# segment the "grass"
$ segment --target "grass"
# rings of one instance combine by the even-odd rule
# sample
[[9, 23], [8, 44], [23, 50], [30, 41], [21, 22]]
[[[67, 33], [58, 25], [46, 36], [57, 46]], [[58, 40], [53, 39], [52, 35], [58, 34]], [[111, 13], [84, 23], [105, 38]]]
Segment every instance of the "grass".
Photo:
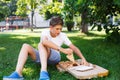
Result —
[[[88, 61], [94, 64], [96, 64], [105, 68], [109, 70], [110, 72], [110, 73], [107, 77], [91, 79], [94, 80], [119, 80], [120, 78], [120, 61], [120, 48], [119, 44], [106, 43], [104, 40], [105, 34], [104, 32], [90, 31], [90, 33], [86, 35], [79, 32], [80, 31], [76, 31], [70, 32], [64, 31], [75, 45], [79, 48]], [[37, 31], [33, 32], [25, 31], [17, 30], [19, 31], [7, 32], [0, 32], [0, 80], [1, 80], [3, 76], [8, 75], [15, 70], [15, 68], [19, 52], [21, 47], [23, 43], [27, 43], [31, 45], [36, 48], [40, 38], [39, 39], [40, 33], [42, 31]], [[28, 59], [23, 70], [23, 74], [25, 78], [25, 80], [38, 80], [39, 76], [40, 65], [35, 63], [29, 58]], [[75, 77], [71, 76], [72, 75], [66, 72], [58, 72], [58, 71], [55, 66], [51, 65], [49, 65], [48, 70], [51, 75], [51, 80], [76, 80]], [[64, 54], [61, 54], [62, 58], [62, 60], [67, 60]], [[79, 57], [75, 56], [76, 59], [79, 59], [77, 58]], [[67, 46], [62, 46], [65, 47]]]

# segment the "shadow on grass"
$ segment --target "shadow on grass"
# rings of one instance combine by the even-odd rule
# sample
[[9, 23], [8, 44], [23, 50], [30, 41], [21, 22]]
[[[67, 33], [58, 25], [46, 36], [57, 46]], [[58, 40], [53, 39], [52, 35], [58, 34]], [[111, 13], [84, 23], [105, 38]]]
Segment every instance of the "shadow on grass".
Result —
[[[113, 44], [109, 44], [105, 42], [104, 41], [103, 36], [92, 34], [90, 32], [89, 36], [98, 36], [102, 38], [96, 39], [86, 39], [79, 37], [69, 37], [74, 44], [79, 48], [88, 61], [94, 64], [96, 64], [105, 68], [109, 70], [110, 71], [110, 75], [107, 77], [103, 78], [101, 79], [103, 80], [113, 80], [111, 79], [119, 80], [120, 78], [118, 70], [120, 70], [119, 65], [120, 67], [120, 62], [119, 64], [120, 58], [119, 60], [120, 54], [119, 55], [120, 49], [120, 47], [117, 45]], [[36, 48], [39, 41], [39, 37], [32, 37], [25, 35], [18, 35], [6, 34], [2, 34], [4, 35], [0, 35], [0, 63], [0, 78], [1, 78], [5, 75], [9, 75], [11, 72], [15, 70], [15, 68], [17, 61], [18, 55], [21, 47], [23, 43], [27, 43], [31, 45]], [[39, 78], [40, 65], [38, 64], [36, 65], [29, 57], [26, 63], [23, 72], [24, 77], [25, 75], [25, 80], [35, 79], [36, 80]], [[76, 80], [75, 78], [68, 73], [62, 73], [58, 72], [58, 71], [55, 66], [48, 66], [48, 71], [50, 72], [51, 76], [51, 80]], [[62, 58], [62, 60], [67, 60], [65, 54], [61, 54]], [[78, 59], [77, 55], [76, 57], [75, 55], [75, 59]], [[101, 80], [99, 77], [97, 80]], [[67, 46], [62, 46], [65, 47]], [[96, 80], [96, 79], [92, 79], [95, 80]]]

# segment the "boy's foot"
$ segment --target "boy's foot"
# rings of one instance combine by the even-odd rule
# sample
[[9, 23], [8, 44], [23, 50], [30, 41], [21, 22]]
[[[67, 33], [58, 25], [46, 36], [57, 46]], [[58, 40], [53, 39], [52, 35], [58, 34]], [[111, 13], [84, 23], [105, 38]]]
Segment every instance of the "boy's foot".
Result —
[[5, 76], [4, 75], [3, 80], [23, 80], [24, 78], [20, 76], [17, 72], [13, 72], [10, 76]]
[[39, 80], [50, 80], [49, 73], [45, 71], [41, 71]]

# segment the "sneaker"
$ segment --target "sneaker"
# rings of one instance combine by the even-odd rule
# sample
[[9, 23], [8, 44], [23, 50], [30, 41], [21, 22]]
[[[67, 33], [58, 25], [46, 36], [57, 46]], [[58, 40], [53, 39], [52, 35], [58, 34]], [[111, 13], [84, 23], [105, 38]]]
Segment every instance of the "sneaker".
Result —
[[40, 77], [39, 80], [50, 80], [49, 73], [45, 71], [43, 71], [40, 73]]
[[4, 75], [3, 80], [24, 80], [24, 78], [20, 76], [17, 72], [13, 72], [10, 76], [5, 76]]

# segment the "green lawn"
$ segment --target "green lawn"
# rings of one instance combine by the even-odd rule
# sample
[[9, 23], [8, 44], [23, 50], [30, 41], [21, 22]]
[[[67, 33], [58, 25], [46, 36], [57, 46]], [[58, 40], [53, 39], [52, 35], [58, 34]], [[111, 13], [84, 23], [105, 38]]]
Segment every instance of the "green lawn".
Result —
[[[81, 50], [83, 54], [90, 63], [96, 64], [105, 68], [109, 70], [110, 72], [109, 76], [101, 78], [96, 78], [91, 80], [120, 80], [120, 44], [118, 44], [106, 43], [104, 40], [105, 35], [104, 32], [90, 31], [91, 32], [87, 35], [83, 34], [78, 31], [69, 32], [65, 31], [64, 31], [75, 45]], [[2, 80], [2, 77], [6, 75], [8, 75], [15, 70], [15, 68], [19, 52], [21, 47], [23, 43], [27, 43], [31, 45], [36, 48], [40, 38], [40, 33], [41, 31], [32, 32], [26, 31], [28, 32], [22, 31], [15, 31], [11, 32], [0, 32], [0, 80]], [[38, 80], [39, 76], [40, 65], [35, 63], [29, 58], [28, 59], [23, 70], [23, 74], [25, 78], [25, 80]], [[59, 72], [58, 71], [55, 66], [50, 65], [48, 68], [48, 70], [51, 75], [51, 80], [77, 80], [70, 74], [66, 72], [63, 73]], [[67, 60], [64, 54], [61, 54], [62, 58], [62, 60]], [[79, 57], [75, 56], [76, 59], [79, 59], [77, 58]], [[62, 46], [65, 47], [67, 46]]]

